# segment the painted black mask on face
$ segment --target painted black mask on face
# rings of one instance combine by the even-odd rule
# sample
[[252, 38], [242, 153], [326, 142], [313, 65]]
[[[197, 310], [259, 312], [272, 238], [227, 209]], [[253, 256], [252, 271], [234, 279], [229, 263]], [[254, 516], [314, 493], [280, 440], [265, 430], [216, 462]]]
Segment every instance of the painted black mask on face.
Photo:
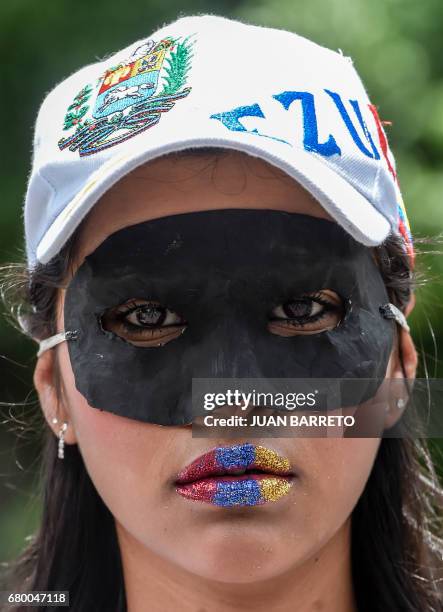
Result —
[[388, 301], [387, 291], [369, 248], [358, 243], [334, 222], [308, 216], [272, 210], [224, 209], [173, 215], [127, 227], [109, 236], [81, 265], [67, 288], [64, 311], [65, 330], [78, 330], [77, 340], [67, 343], [77, 388], [91, 406], [140, 421], [165, 425], [189, 424], [193, 418], [191, 395], [192, 378], [384, 378], [394, 338], [394, 322], [382, 318], [378, 308]]

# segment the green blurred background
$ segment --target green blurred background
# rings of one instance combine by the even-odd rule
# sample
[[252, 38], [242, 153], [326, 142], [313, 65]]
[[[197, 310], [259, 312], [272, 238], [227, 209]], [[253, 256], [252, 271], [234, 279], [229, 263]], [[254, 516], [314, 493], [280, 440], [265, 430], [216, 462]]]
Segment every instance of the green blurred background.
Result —
[[[0, 3], [0, 35], [2, 73], [0, 102], [3, 121], [1, 140], [1, 191], [0, 264], [23, 259], [21, 210], [30, 164], [34, 120], [43, 97], [55, 84], [84, 64], [93, 62], [149, 34], [164, 23], [182, 15], [210, 12], [269, 26], [292, 30], [351, 57], [383, 119], [393, 121], [387, 130], [390, 143], [396, 155], [398, 172], [413, 231], [416, 236], [435, 237], [443, 230], [443, 2], [438, 0], [265, 0], [254, 2], [247, 0], [188, 0], [184, 2], [157, 0], [132, 0], [126, 3], [109, 0], [61, 0], [55, 1], [16, 0]], [[31, 385], [36, 346], [10, 327], [3, 315], [0, 319], [0, 374], [3, 423], [0, 427], [0, 563], [16, 555], [38, 520], [39, 504], [36, 495], [39, 455], [38, 432], [13, 433], [21, 424], [12, 424], [7, 414], [12, 412], [26, 423], [39, 411]], [[443, 346], [443, 256], [435, 253], [419, 257], [418, 264], [428, 279], [417, 295], [418, 305], [412, 317], [413, 335], [431, 376], [443, 376], [443, 369], [435, 349]], [[443, 465], [441, 440], [433, 443], [434, 457], [441, 473]], [[442, 251], [441, 245], [427, 245], [427, 250]], [[291, 59], [282, 57], [289, 69]], [[7, 407], [6, 402], [19, 403], [14, 407]]]

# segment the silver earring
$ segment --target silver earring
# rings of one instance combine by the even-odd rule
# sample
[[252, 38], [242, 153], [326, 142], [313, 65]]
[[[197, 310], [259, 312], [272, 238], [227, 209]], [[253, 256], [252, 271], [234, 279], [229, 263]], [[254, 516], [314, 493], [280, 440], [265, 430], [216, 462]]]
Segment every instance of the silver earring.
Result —
[[404, 409], [406, 405], [406, 400], [402, 398], [399, 398], [397, 401], [397, 408], [400, 410]]
[[64, 459], [64, 444], [65, 446], [64, 436], [68, 426], [68, 422], [63, 422], [62, 426], [59, 431], [58, 434], [59, 441], [58, 442], [58, 458], [60, 459]]

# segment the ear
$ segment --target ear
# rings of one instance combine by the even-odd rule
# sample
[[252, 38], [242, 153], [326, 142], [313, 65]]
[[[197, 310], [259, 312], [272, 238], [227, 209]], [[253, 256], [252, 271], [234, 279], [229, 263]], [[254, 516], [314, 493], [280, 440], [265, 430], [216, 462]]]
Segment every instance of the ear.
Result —
[[[410, 334], [403, 328], [399, 326], [398, 343], [397, 359], [395, 363], [392, 377], [400, 378], [404, 378], [403, 369], [407, 379], [415, 380], [418, 362], [418, 358], [414, 343]], [[407, 318], [415, 306], [416, 301], [415, 294], [411, 292], [411, 296], [404, 313]]]
[[38, 357], [33, 377], [34, 385], [38, 394], [41, 408], [48, 424], [57, 437], [63, 423], [67, 421], [68, 427], [64, 437], [65, 443], [70, 444], [76, 443], [76, 436], [71, 422], [68, 408], [63, 400], [61, 390], [57, 390], [57, 367], [55, 354], [55, 350], [47, 350]]
[[416, 302], [415, 294], [411, 292], [411, 296], [407, 305], [405, 309], [405, 315], [407, 318], [412, 311], [415, 306]]
[[[389, 378], [397, 380], [405, 380], [405, 376], [410, 381], [415, 379], [418, 362], [417, 352], [410, 333], [398, 325], [398, 347], [394, 352], [392, 357], [391, 366], [388, 371]], [[408, 395], [406, 385], [395, 382], [392, 386], [393, 390], [393, 397], [385, 418], [385, 428], [390, 428], [398, 421], [407, 405], [408, 399]], [[404, 313], [409, 314], [412, 310], [415, 303], [415, 297], [412, 297]]]

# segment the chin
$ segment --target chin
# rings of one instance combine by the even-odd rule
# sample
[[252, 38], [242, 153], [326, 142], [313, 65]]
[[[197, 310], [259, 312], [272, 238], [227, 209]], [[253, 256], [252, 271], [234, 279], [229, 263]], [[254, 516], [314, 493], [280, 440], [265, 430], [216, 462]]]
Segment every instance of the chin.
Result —
[[302, 552], [298, 555], [294, 545], [289, 549], [286, 539], [276, 534], [272, 538], [267, 527], [262, 525], [258, 528], [250, 529], [240, 522], [236, 527], [225, 525], [216, 528], [196, 539], [196, 545], [186, 549], [184, 556], [184, 562], [176, 557], [175, 562], [181, 565], [188, 571], [210, 580], [229, 583], [251, 583], [272, 578], [283, 573], [296, 565], [298, 556], [302, 557]]

